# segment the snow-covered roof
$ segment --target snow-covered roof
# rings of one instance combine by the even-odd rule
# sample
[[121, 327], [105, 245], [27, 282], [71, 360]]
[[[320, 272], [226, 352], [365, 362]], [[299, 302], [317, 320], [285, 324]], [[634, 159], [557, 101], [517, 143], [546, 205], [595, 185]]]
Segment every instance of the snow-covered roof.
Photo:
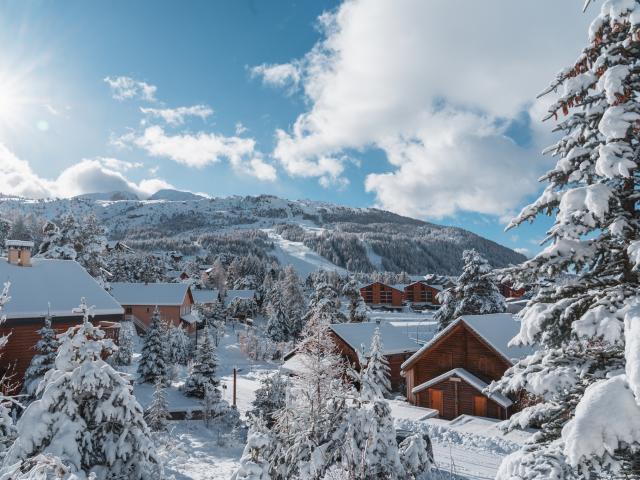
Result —
[[189, 285], [185, 283], [139, 283], [115, 282], [111, 284], [111, 293], [116, 300], [122, 305], [149, 305], [156, 306], [181, 305], [189, 289]]
[[255, 290], [226, 290], [226, 301], [231, 302], [235, 298], [249, 299], [255, 297]]
[[424, 280], [415, 281], [405, 286], [408, 287], [417, 283], [420, 283], [424, 285], [432, 288], [436, 290], [441, 291], [444, 289], [443, 285], [435, 284], [431, 284], [427, 282], [427, 281], [423, 279]]
[[5, 241], [5, 246], [8, 247], [18, 247], [33, 248], [34, 246], [34, 242], [32, 241], [18, 240], [9, 240], [9, 239]]
[[511, 313], [498, 313], [496, 314], [474, 315], [464, 315], [452, 322], [444, 329], [436, 335], [413, 355], [402, 364], [401, 368], [403, 369], [410, 365], [435, 343], [441, 338], [446, 335], [462, 321], [473, 331], [508, 361], [512, 363], [533, 353], [535, 348], [528, 346], [509, 346], [510, 340], [516, 336], [520, 330], [520, 320]]
[[404, 291], [405, 284], [395, 284], [393, 285], [378, 281], [373, 282], [359, 283], [357, 288], [360, 289], [376, 284], [379, 284], [387, 286], [398, 290], [402, 292]]
[[215, 303], [218, 298], [218, 290], [192, 289], [192, 294], [195, 303], [206, 304]]
[[11, 282], [9, 293], [11, 300], [5, 305], [4, 312], [8, 318], [27, 318], [44, 316], [49, 311], [54, 316], [75, 316], [80, 314], [72, 312], [80, 303], [83, 296], [89, 306], [95, 306], [94, 314], [98, 315], [123, 314], [123, 310], [120, 304], [110, 295], [76, 261], [33, 258], [30, 266], [19, 266], [8, 263], [6, 259], [0, 258], [0, 283]]
[[187, 314], [181, 315], [181, 320], [191, 325], [191, 324], [195, 324], [199, 319], [198, 314], [194, 311], [191, 312]]
[[419, 350], [419, 345], [408, 337], [405, 328], [399, 327], [395, 327], [387, 323], [365, 322], [360, 323], [342, 323], [329, 325], [332, 331], [348, 344], [358, 355], [366, 355], [370, 347], [375, 329], [379, 327], [384, 355], [413, 352]]
[[403, 292], [405, 288], [408, 285], [402, 284], [392, 284], [394, 285], [389, 285], [393, 288], [399, 290]]
[[175, 278], [174, 279], [179, 277], [183, 274], [188, 275], [184, 270], [168, 270], [166, 273], [167, 277], [171, 278]]
[[483, 394], [506, 409], [514, 403], [504, 395], [497, 393], [489, 393], [484, 391], [488, 384], [463, 368], [455, 368], [417, 386], [412, 389], [412, 393], [416, 394], [451, 377], [455, 376], [460, 378]]

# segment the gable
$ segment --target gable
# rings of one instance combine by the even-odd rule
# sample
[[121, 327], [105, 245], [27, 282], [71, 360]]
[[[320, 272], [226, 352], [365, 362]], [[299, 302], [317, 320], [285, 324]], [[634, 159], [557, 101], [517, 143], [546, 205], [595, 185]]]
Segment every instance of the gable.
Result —
[[447, 365], [443, 364], [442, 368], [451, 368], [467, 366], [472, 361], [484, 359], [489, 362], [498, 363], [508, 369], [512, 364], [506, 358], [465, 323], [460, 321], [450, 325], [448, 329], [444, 330], [402, 365], [403, 370], [409, 369], [418, 362], [428, 362], [436, 365], [444, 360], [450, 361]]

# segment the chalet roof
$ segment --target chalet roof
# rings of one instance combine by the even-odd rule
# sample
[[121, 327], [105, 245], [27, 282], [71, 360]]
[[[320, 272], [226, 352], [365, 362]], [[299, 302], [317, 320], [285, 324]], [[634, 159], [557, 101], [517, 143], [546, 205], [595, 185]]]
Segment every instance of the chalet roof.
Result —
[[498, 314], [474, 315], [464, 315], [452, 322], [443, 330], [436, 335], [413, 355], [402, 364], [401, 368], [404, 369], [416, 360], [436, 342], [447, 334], [460, 323], [463, 322], [497, 352], [512, 364], [517, 360], [529, 355], [535, 351], [535, 348], [528, 346], [509, 346], [509, 342], [520, 332], [520, 320], [511, 313], [496, 313]]
[[122, 305], [147, 305], [162, 306], [181, 305], [189, 289], [189, 285], [185, 283], [139, 283], [115, 282], [111, 284], [111, 293], [116, 300]]
[[436, 290], [441, 291], [444, 289], [443, 285], [433, 284], [428, 283], [426, 280], [418, 280], [420, 281], [415, 281], [411, 283], [404, 286], [404, 288], [406, 288], [413, 285], [417, 283], [420, 283], [424, 285], [432, 288]]
[[416, 394], [451, 377], [455, 376], [460, 378], [483, 394], [506, 409], [514, 403], [504, 395], [497, 393], [490, 393], [484, 391], [488, 384], [479, 378], [463, 368], [455, 368], [417, 386], [412, 389], [412, 393]]
[[234, 298], [238, 298], [249, 299], [255, 297], [255, 290], [249, 289], [244, 290], [226, 290], [226, 300], [230, 303]]
[[180, 319], [189, 324], [194, 324], [200, 320], [199, 316], [196, 311], [191, 311], [191, 312], [187, 314], [181, 315]]
[[195, 303], [206, 304], [214, 303], [217, 301], [219, 292], [215, 289], [211, 290], [201, 289], [192, 289], [192, 293]]
[[331, 330], [349, 345], [357, 354], [361, 356], [368, 353], [376, 327], [379, 328], [382, 342], [383, 354], [386, 355], [414, 352], [420, 348], [419, 344], [409, 338], [404, 327], [395, 327], [387, 323], [365, 322], [360, 323], [342, 323], [330, 325]]
[[11, 282], [9, 293], [11, 300], [5, 305], [4, 312], [8, 318], [24, 318], [43, 317], [49, 309], [52, 316], [77, 316], [73, 311], [80, 303], [83, 296], [89, 306], [95, 306], [94, 314], [99, 315], [123, 314], [123, 307], [110, 295], [86, 271], [80, 264], [71, 260], [64, 260], [33, 258], [30, 266], [19, 266], [8, 263], [6, 259], [0, 258], [0, 283]]
[[405, 285], [403, 284], [393, 284], [393, 285], [378, 281], [373, 282], [359, 283], [357, 288], [361, 289], [375, 284], [379, 284], [387, 286], [403, 292], [404, 290]]

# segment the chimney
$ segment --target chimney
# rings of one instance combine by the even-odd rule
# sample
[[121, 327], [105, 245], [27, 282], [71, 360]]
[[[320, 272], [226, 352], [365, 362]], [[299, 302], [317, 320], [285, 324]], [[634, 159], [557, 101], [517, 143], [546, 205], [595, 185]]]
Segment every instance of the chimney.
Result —
[[6, 240], [5, 244], [7, 251], [7, 259], [10, 264], [21, 266], [31, 266], [31, 251], [35, 244], [31, 241], [15, 240]]

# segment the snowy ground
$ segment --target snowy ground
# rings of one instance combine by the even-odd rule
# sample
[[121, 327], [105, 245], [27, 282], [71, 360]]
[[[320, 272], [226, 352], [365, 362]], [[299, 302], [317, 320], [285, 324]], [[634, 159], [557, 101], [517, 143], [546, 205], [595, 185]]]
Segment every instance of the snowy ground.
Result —
[[[526, 432], [514, 432], [504, 435], [497, 427], [497, 421], [464, 416], [450, 422], [435, 418], [433, 410], [411, 406], [400, 400], [389, 402], [398, 427], [428, 432], [432, 440], [436, 464], [443, 478], [466, 479], [493, 479], [502, 459], [526, 440], [530, 434]], [[206, 427], [201, 420], [169, 422], [169, 432], [157, 436], [158, 453], [165, 463], [166, 473], [178, 480], [227, 480], [238, 466], [243, 447], [242, 432], [232, 432], [214, 425]], [[219, 371], [224, 399], [232, 403], [232, 369], [237, 367], [237, 406], [242, 416], [249, 410], [261, 378], [277, 370], [280, 365], [276, 363], [252, 361], [242, 354], [237, 343], [238, 333], [246, 327], [242, 325], [228, 326], [228, 330], [218, 345]], [[172, 387], [168, 393], [171, 410], [200, 407], [197, 400], [184, 397], [179, 389], [186, 373], [186, 369], [178, 369]], [[147, 405], [151, 398], [152, 385], [136, 385], [134, 391], [142, 405]], [[387, 320], [413, 322], [401, 314], [384, 314]], [[139, 353], [134, 355], [134, 364], [125, 370], [135, 376]], [[413, 321], [428, 321], [429, 315], [411, 314], [416, 317]], [[140, 352], [141, 342], [136, 342], [136, 352]]]

